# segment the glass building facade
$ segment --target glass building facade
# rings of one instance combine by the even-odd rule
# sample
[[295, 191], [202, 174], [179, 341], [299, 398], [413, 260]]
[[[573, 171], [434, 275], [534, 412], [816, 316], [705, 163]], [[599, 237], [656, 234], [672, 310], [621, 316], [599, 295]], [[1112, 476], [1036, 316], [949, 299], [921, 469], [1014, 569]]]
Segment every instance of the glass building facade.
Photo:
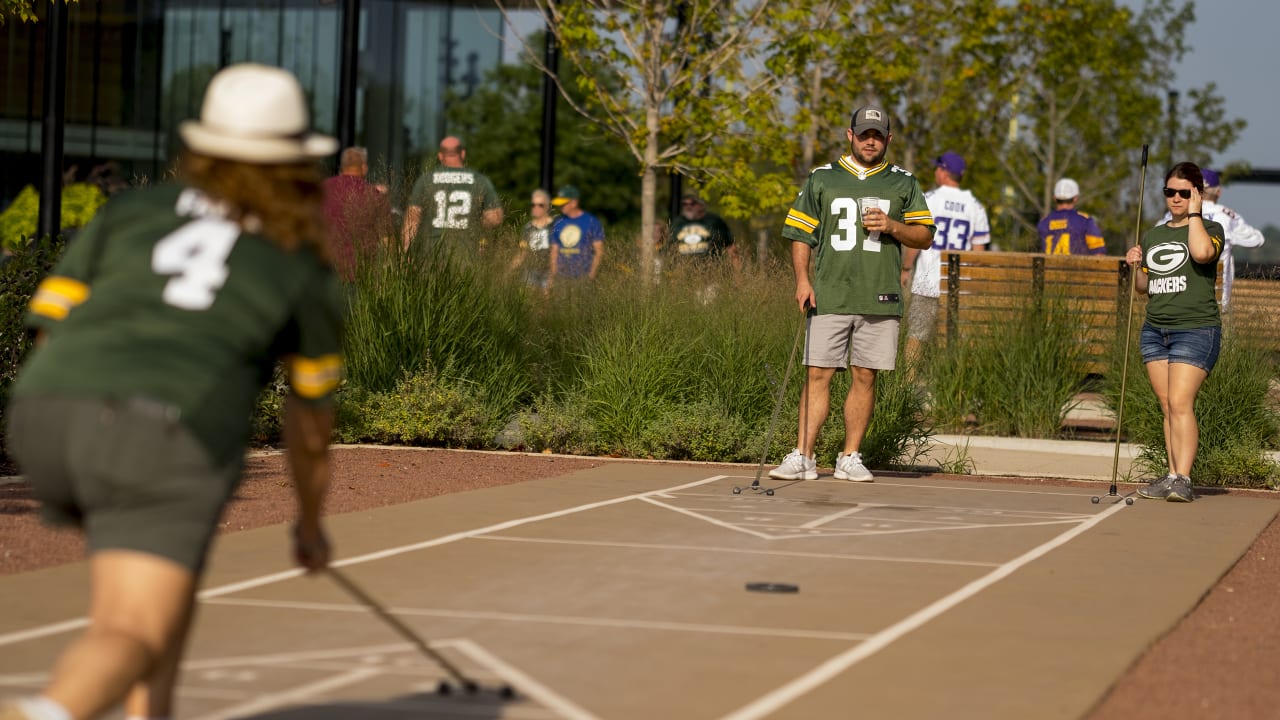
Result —
[[[168, 173], [178, 147], [174, 130], [180, 121], [198, 116], [203, 91], [214, 72], [229, 64], [252, 61], [284, 67], [297, 74], [310, 100], [313, 125], [320, 131], [337, 134], [343, 3], [339, 0], [84, 0], [69, 5], [64, 136], [64, 176], [75, 181], [106, 173], [118, 183], [162, 179]], [[418, 167], [447, 132], [443, 112], [452, 97], [467, 97], [502, 57], [503, 18], [492, 4], [411, 0], [361, 0], [354, 124], [355, 143], [369, 148], [372, 166], [391, 170], [391, 180]], [[36, 3], [43, 20], [35, 24], [8, 20], [0, 30], [0, 209], [7, 205], [25, 185], [40, 185], [41, 127], [44, 99], [44, 47], [46, 2]]]

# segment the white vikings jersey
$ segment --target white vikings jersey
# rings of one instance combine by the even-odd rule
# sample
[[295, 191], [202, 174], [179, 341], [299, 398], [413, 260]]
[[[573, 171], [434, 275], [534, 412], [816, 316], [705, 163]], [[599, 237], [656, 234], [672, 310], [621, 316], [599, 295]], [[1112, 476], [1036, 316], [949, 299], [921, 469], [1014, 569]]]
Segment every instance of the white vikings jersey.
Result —
[[937, 298], [940, 294], [941, 269], [940, 264], [942, 252], [952, 250], [971, 250], [978, 246], [987, 244], [990, 239], [989, 221], [985, 208], [970, 191], [950, 186], [940, 186], [924, 194], [937, 228], [931, 248], [921, 251], [916, 259], [912, 290], [913, 294]]
[[[1225, 233], [1225, 243], [1221, 254], [1222, 272], [1222, 295], [1219, 304], [1224, 308], [1228, 305], [1235, 273], [1232, 246], [1249, 248], [1261, 246], [1265, 239], [1261, 231], [1250, 225], [1235, 211], [1212, 201], [1204, 200], [1202, 204], [1203, 221], [1207, 222], [1214, 221], [1223, 226]], [[1171, 220], [1171, 214], [1167, 212], [1157, 224], [1165, 224]]]

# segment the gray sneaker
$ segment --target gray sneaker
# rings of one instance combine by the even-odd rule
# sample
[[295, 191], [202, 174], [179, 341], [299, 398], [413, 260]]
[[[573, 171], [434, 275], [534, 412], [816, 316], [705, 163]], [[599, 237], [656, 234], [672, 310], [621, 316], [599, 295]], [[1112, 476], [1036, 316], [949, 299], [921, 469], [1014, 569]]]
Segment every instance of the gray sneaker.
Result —
[[769, 472], [769, 478], [783, 480], [815, 480], [818, 476], [815, 460], [806, 456], [797, 448], [784, 457], [779, 466]]
[[860, 453], [855, 452], [847, 454], [843, 453], [838, 454], [834, 474], [834, 478], [838, 480], [848, 480], [856, 482], [874, 482], [874, 476], [863, 464]]
[[1152, 499], [1166, 499], [1169, 495], [1172, 484], [1174, 480], [1177, 476], [1173, 473], [1169, 474], [1158, 480], [1152, 482], [1148, 485], [1137, 490], [1137, 495], [1143, 498]]
[[1192, 502], [1195, 498], [1195, 494], [1192, 487], [1190, 478], [1184, 475], [1178, 475], [1172, 482], [1166, 501], [1171, 502]]

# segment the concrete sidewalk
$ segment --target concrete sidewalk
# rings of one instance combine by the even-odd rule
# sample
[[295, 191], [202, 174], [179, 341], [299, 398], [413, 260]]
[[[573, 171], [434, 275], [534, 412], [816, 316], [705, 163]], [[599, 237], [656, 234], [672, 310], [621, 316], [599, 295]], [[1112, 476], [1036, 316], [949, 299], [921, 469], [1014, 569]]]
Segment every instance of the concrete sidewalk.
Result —
[[1120, 442], [1118, 452], [1115, 442], [1051, 440], [960, 435], [935, 435], [925, 457], [946, 471], [963, 466], [969, 474], [984, 475], [1036, 477], [1107, 481], [1112, 479], [1114, 467], [1118, 481], [1140, 480], [1133, 463], [1139, 452], [1139, 446]]

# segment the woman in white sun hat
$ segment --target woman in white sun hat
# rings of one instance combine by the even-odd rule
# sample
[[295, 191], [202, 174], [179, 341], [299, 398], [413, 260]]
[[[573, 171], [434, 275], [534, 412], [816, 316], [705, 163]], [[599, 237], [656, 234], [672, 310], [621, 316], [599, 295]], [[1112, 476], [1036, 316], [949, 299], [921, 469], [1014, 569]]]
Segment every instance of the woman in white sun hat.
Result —
[[46, 522], [81, 527], [87, 540], [92, 590], [86, 631], [63, 653], [42, 693], [0, 710], [0, 718], [94, 719], [124, 701], [128, 718], [172, 718], [174, 682], [193, 613], [194, 597], [218, 518], [238, 482], [255, 398], [282, 359], [292, 384], [283, 426], [299, 504], [294, 536], [296, 561], [311, 572], [327, 566], [330, 550], [319, 516], [328, 478], [328, 442], [332, 424], [331, 395], [340, 378], [340, 290], [324, 255], [320, 158], [336, 152], [334, 139], [308, 133], [308, 109], [295, 76], [278, 68], [247, 64], [225, 68], [209, 83], [199, 120], [183, 123], [179, 182], [128, 193], [111, 201], [73, 243], [30, 302], [28, 322], [40, 335], [13, 388], [5, 440], [37, 495]]

